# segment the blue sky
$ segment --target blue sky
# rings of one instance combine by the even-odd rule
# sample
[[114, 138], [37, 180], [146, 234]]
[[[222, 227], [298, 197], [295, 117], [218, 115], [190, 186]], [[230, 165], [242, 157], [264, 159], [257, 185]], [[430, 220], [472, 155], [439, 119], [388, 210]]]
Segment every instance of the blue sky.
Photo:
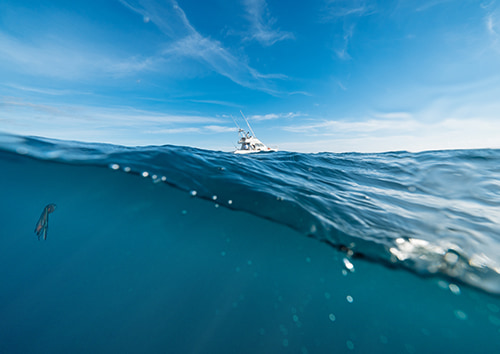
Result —
[[18, 134], [129, 145], [174, 144], [221, 150], [232, 150], [237, 136], [231, 116], [238, 117], [240, 109], [247, 115], [258, 137], [267, 144], [285, 150], [309, 152], [378, 151], [401, 150], [417, 151], [434, 149], [500, 147], [500, 0], [327, 0], [295, 1], [259, 0], [161, 0], [50, 1], [4, 0], [0, 4], [0, 131]]

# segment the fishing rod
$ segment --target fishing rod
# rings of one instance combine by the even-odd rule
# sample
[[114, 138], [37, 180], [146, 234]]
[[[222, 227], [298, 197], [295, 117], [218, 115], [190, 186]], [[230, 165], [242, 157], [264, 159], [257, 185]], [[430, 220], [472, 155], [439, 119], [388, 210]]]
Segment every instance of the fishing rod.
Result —
[[256, 137], [256, 136], [248, 122], [247, 118], [245, 116], [241, 110], [240, 111], [240, 112], [246, 123], [249, 129], [249, 130], [252, 134], [252, 136]]

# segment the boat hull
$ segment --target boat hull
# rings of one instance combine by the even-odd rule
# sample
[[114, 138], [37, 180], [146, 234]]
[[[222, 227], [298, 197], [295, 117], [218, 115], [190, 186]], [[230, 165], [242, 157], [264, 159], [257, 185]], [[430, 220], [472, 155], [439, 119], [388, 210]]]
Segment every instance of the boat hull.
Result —
[[262, 153], [275, 152], [278, 150], [269, 148], [270, 149], [262, 150], [235, 150], [234, 153], [237, 154], [249, 154]]

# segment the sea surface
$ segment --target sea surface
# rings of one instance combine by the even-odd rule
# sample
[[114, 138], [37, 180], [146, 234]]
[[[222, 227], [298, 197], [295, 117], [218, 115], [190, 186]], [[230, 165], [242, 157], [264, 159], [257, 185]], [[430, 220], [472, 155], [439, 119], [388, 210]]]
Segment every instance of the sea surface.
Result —
[[[282, 152], [243, 155], [176, 146], [127, 147], [0, 134], [0, 353], [500, 353], [500, 150], [460, 150], [454, 151], [321, 154]], [[47, 239], [33, 232], [41, 227]]]

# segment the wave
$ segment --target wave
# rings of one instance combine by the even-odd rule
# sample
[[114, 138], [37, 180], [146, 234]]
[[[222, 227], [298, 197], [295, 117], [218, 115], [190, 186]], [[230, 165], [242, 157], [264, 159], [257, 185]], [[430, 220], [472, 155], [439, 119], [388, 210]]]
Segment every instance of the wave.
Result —
[[245, 155], [175, 146], [126, 147], [107, 144], [95, 144], [0, 134], [0, 152], [65, 164], [103, 167], [122, 172], [139, 175], [156, 183], [164, 183], [228, 209], [246, 212], [289, 227], [306, 236], [312, 237], [344, 251], [348, 256], [361, 257], [393, 267], [401, 267], [423, 275], [438, 275], [454, 279], [494, 294], [500, 293], [500, 150], [468, 150], [434, 151], [418, 153], [394, 152], [375, 154], [348, 153], [338, 154], [329, 153], [309, 154], [286, 152]]

